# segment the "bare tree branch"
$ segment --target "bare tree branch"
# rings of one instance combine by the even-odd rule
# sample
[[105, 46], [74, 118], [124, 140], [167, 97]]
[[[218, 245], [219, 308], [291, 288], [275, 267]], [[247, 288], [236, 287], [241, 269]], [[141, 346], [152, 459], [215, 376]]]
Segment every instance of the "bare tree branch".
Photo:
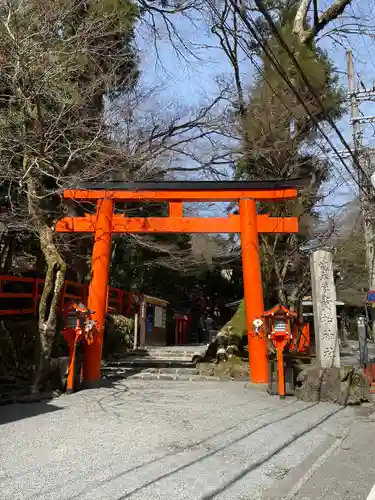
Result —
[[316, 15], [313, 24], [308, 28], [306, 30], [307, 19], [309, 8], [311, 4], [311, 0], [301, 0], [294, 20], [293, 33], [298, 36], [302, 44], [307, 44], [316, 37], [316, 35], [320, 32], [330, 23], [338, 18], [343, 13], [345, 9], [353, 0], [336, 0], [316, 19]]

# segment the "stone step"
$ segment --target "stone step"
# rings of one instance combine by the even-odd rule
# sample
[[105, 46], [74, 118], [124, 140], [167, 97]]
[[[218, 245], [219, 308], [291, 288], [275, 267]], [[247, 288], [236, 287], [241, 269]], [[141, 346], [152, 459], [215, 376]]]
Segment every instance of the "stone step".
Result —
[[195, 363], [191, 362], [191, 360], [187, 360], [177, 359], [178, 360], [171, 359], [139, 358], [128, 359], [124, 359], [105, 363], [103, 366], [106, 367], [142, 367], [169, 368], [167, 367], [176, 368], [195, 367]]
[[185, 367], [181, 368], [169, 367], [160, 368], [154, 367], [147, 367], [139, 369], [132, 367], [118, 367], [120, 368], [112, 367], [102, 367], [102, 374], [109, 375], [127, 375], [131, 372], [138, 373], [166, 374], [170, 374], [177, 375], [181, 374], [188, 375], [198, 375], [199, 373], [198, 369], [193, 367]]
[[189, 352], [157, 351], [150, 351], [148, 356], [145, 356], [145, 357], [169, 359], [169, 358], [178, 359], [192, 359], [195, 357], [202, 357], [204, 356], [204, 352]]
[[138, 357], [147, 356], [145, 357], [149, 356], [149, 352], [145, 349], [136, 349], [134, 350], [130, 350], [126, 352], [126, 356], [134, 356]]
[[167, 355], [137, 356], [132, 356], [124, 355], [115, 359], [104, 360], [102, 365], [114, 364], [112, 365], [119, 364], [137, 362], [135, 363], [142, 362], [146, 363], [150, 361], [151, 363], [156, 362], [169, 362], [192, 363], [198, 361], [200, 357], [186, 356], [174, 356], [166, 354]]
[[207, 344], [202, 344], [204, 345], [182, 346], [152, 346], [146, 347], [146, 350], [151, 353], [158, 352], [184, 353], [188, 354], [204, 352], [206, 350]]
[[147, 349], [164, 349], [183, 350], [189, 350], [198, 348], [203, 347], [207, 344], [204, 343], [188, 343], [190, 344], [174, 345], [151, 345], [144, 347]]
[[139, 371], [140, 370], [122, 368], [118, 370], [102, 370], [102, 378], [106, 380], [116, 380], [131, 379], [152, 380], [204, 380], [208, 379], [219, 380], [214, 377], [210, 377], [200, 376], [198, 371], [185, 373], [185, 369], [183, 373], [178, 371], [178, 369], [169, 369], [149, 371], [148, 369]]
[[193, 381], [191, 382], [198, 381], [217, 381], [221, 380], [218, 377], [197, 375], [181, 374], [176, 374], [162, 373], [158, 374], [154, 373], [141, 372], [130, 376], [129, 379], [144, 380], [177, 381]]
[[125, 356], [117, 360], [117, 361], [128, 360], [130, 361], [135, 360], [141, 360], [148, 361], [146, 360], [165, 361], [173, 361], [192, 362], [197, 357], [189, 356], [178, 356], [165, 354], [161, 355], [142, 356], [140, 357], [133, 356], [131, 357]]
[[131, 357], [134, 356], [139, 357], [158, 356], [162, 355], [163, 356], [169, 355], [176, 356], [190, 356], [196, 354], [204, 354], [206, 349], [206, 345], [199, 345], [195, 346], [151, 346], [144, 348], [139, 348], [135, 350], [129, 350], [125, 353], [117, 356], [127, 356]]
[[127, 368], [123, 368], [116, 370], [107, 370], [102, 368], [101, 373], [101, 378], [105, 380], [121, 380], [129, 378], [134, 375], [140, 373], [139, 369]]
[[[211, 375], [200, 375], [198, 369], [194, 368], [163, 368], [165, 369], [151, 368], [139, 369], [132, 367], [102, 367], [102, 378], [109, 380], [134, 379], [143, 380], [166, 380], [189, 381], [229, 381], [233, 379], [230, 377], [219, 377]], [[244, 375], [243, 377], [236, 377], [236, 380], [248, 381], [248, 375]]]
[[142, 358], [146, 361], [147, 360], [163, 361], [192, 362], [197, 358], [193, 356], [174, 356], [166, 354], [167, 355], [154, 355]]

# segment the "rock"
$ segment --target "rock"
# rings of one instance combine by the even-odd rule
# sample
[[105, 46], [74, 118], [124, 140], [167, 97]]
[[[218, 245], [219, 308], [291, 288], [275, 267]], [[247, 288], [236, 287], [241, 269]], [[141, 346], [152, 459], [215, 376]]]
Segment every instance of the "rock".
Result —
[[365, 401], [370, 401], [372, 400], [370, 391], [370, 387], [368, 379], [365, 374], [363, 369], [358, 367], [353, 367], [349, 395], [348, 399], [347, 404], [359, 404]]
[[249, 380], [249, 365], [248, 360], [241, 359], [236, 356], [232, 356], [230, 359], [217, 363], [213, 363], [205, 362], [199, 363], [197, 367], [200, 375], [209, 377], [213, 377], [217, 378], [221, 380], [228, 380], [232, 379], [237, 380]]
[[225, 348], [220, 346], [217, 350], [216, 356], [216, 360], [218, 364], [221, 360], [222, 361], [226, 360], [227, 357], [226, 350]]
[[227, 324], [217, 335], [211, 343], [207, 347], [202, 361], [215, 360], [219, 362], [234, 356], [243, 358], [248, 356], [248, 352], [246, 348], [247, 342], [247, 336], [240, 336], [236, 333], [231, 325]]
[[307, 367], [298, 375], [295, 390], [295, 394], [298, 399], [308, 402], [326, 401], [341, 405], [356, 404], [371, 401], [369, 382], [362, 369], [350, 366], [339, 368], [336, 367], [323, 369], [315, 364]]

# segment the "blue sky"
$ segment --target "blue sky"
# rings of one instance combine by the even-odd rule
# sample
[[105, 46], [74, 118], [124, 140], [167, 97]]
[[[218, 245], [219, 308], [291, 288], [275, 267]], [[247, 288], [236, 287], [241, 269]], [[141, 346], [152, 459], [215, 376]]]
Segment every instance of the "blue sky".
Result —
[[[176, 103], [185, 106], [197, 106], [213, 98], [217, 93], [217, 86], [215, 79], [220, 76], [227, 76], [231, 74], [229, 64], [217, 45], [217, 41], [210, 33], [202, 22], [193, 24], [181, 16], [175, 17], [175, 24], [182, 38], [187, 45], [198, 57], [193, 57], [184, 51], [184, 58], [178, 55], [167, 38], [164, 26], [160, 23], [161, 36], [156, 45], [158, 54], [151, 42], [147, 28], [143, 27], [138, 38], [138, 44], [142, 51], [142, 82], [147, 85], [160, 84], [161, 88], [155, 100], [158, 106], [162, 106], [167, 109]], [[367, 87], [372, 87], [375, 77], [375, 45], [374, 38], [365, 35], [349, 34], [347, 41], [343, 41], [344, 47], [325, 35], [319, 43], [330, 55], [340, 75], [343, 85], [347, 86], [345, 47], [352, 48], [354, 57], [356, 70]], [[338, 161], [337, 168], [329, 188], [336, 187], [326, 201], [327, 205], [340, 207], [355, 195], [355, 188], [348, 178], [350, 178]], [[356, 23], [353, 19], [353, 14], [364, 21], [372, 19], [375, 13], [375, 7], [371, 6], [372, 0], [354, 0], [346, 12], [346, 16], [340, 22], [345, 24], [347, 29], [353, 29]], [[351, 129], [348, 115], [337, 124], [347, 141], [351, 144]], [[364, 140], [366, 145], [374, 145], [375, 126], [368, 125], [364, 129]], [[243, 61], [242, 70], [244, 81], [251, 85], [253, 69], [248, 61]], [[375, 106], [367, 104], [360, 108], [365, 115], [375, 115]], [[336, 135], [327, 128], [330, 137], [340, 151], [344, 149]], [[333, 0], [321, 0], [318, 7], [322, 8]], [[328, 211], [335, 210], [333, 206]]]

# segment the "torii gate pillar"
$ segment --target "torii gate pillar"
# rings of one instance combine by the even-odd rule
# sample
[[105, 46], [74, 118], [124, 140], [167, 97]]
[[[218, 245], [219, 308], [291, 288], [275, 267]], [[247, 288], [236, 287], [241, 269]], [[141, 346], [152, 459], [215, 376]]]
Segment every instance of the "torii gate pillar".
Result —
[[267, 383], [268, 379], [267, 342], [265, 335], [253, 335], [253, 320], [261, 318], [264, 312], [263, 292], [259, 248], [257, 223], [256, 202], [254, 199], [248, 199], [244, 198], [239, 200], [240, 216], [241, 238], [242, 259], [246, 321], [248, 336], [248, 345], [249, 359], [251, 374], [251, 380], [255, 383]]
[[94, 341], [91, 345], [85, 344], [85, 354], [83, 366], [83, 379], [86, 385], [90, 386], [94, 383], [100, 381], [101, 375], [101, 366], [102, 352], [105, 318], [107, 307], [108, 285], [111, 254], [112, 224], [114, 203], [112, 199], [105, 198], [97, 200], [97, 216], [95, 228], [93, 249], [92, 254], [91, 279], [88, 298], [88, 308], [93, 311], [93, 319], [97, 322], [98, 332], [94, 337]]

